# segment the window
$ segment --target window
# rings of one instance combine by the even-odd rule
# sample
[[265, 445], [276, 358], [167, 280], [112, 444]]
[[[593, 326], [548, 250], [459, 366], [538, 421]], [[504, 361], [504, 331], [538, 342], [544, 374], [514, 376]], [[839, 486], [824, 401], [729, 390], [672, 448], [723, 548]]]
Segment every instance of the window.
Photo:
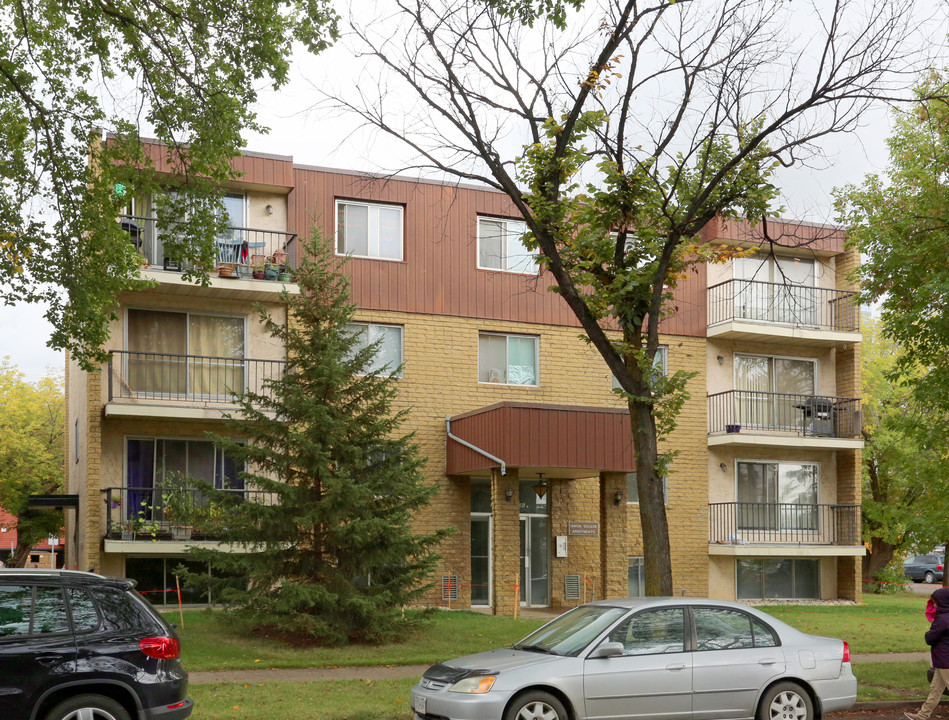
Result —
[[69, 602], [74, 629], [76, 633], [89, 632], [98, 629], [100, 622], [99, 614], [88, 590], [76, 588], [67, 588], [66, 592]]
[[644, 655], [684, 652], [684, 616], [682, 608], [664, 608], [655, 610], [648, 610], [637, 613], [623, 622], [608, 635], [609, 642], [621, 642], [624, 646], [624, 655]]
[[754, 559], [736, 559], [737, 591], [737, 599], [820, 599], [819, 559], [781, 558]]
[[736, 259], [734, 268], [735, 274], [735, 311], [738, 318], [763, 321], [809, 325], [816, 324], [817, 291], [815, 287], [814, 264], [811, 259], [754, 256]]
[[[743, 426], [802, 431], [809, 399], [816, 394], [818, 372], [816, 360], [811, 359], [745, 355], [735, 354], [735, 381], [738, 423]], [[811, 415], [812, 424], [828, 418], [818, 418], [818, 412]]]
[[40, 587], [12, 585], [0, 586], [0, 637], [13, 636], [64, 633], [70, 631], [64, 598], [60, 587]]
[[817, 530], [817, 506], [819, 495], [819, 465], [808, 463], [753, 461], [738, 461], [736, 465], [737, 477], [738, 526], [739, 530]]
[[0, 586], [0, 637], [16, 635], [25, 635], [29, 633], [32, 603], [32, 586]]
[[644, 558], [641, 556], [628, 556], [628, 597], [644, 597], [645, 593], [644, 564]]
[[128, 309], [126, 347], [128, 351], [126, 378], [132, 392], [184, 398], [197, 396], [220, 397], [244, 390], [244, 373], [245, 327], [244, 318], [142, 309]]
[[[244, 490], [244, 481], [240, 474], [244, 468], [234, 459], [208, 441], [166, 438], [127, 438], [126, 443], [126, 496], [124, 504], [124, 519], [134, 519], [139, 518], [150, 521], [164, 520], [161, 508], [162, 490], [172, 484], [171, 477], [183, 476], [206, 482], [218, 489], [240, 491]], [[202, 504], [203, 499], [199, 490], [194, 489], [195, 504]]]
[[[626, 490], [627, 504], [639, 504], [638, 481], [638, 475], [636, 471], [626, 474]], [[668, 505], [668, 476], [662, 476], [664, 504]]]
[[[653, 367], [657, 374], [664, 377], [668, 375], [668, 346], [659, 346], [653, 361]], [[621, 386], [615, 376], [611, 372], [612, 384], [612, 390], [620, 390]]]
[[375, 343], [379, 343], [372, 363], [364, 369], [368, 372], [373, 372], [385, 375], [391, 374], [397, 377], [402, 377], [403, 347], [403, 327], [396, 325], [388, 325], [356, 323], [346, 325], [348, 331], [357, 333], [357, 344], [351, 349], [354, 354]]
[[479, 382], [538, 386], [538, 349], [538, 337], [498, 334], [482, 332], [479, 336]]
[[403, 210], [402, 206], [363, 203], [348, 201], [337, 201], [336, 207], [337, 213], [336, 219], [337, 253], [341, 255], [351, 255], [356, 257], [398, 260], [403, 260]]
[[521, 238], [527, 231], [526, 223], [520, 221], [497, 218], [478, 218], [478, 268], [534, 275], [538, 274], [538, 264], [536, 258], [524, 245]]

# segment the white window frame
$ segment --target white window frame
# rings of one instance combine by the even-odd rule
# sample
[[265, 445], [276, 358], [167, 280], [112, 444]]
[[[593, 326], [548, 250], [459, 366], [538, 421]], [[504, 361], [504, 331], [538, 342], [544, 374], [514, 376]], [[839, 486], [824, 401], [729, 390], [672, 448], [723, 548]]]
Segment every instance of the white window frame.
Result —
[[[389, 323], [379, 323], [363, 321], [354, 321], [346, 324], [347, 331], [352, 331], [358, 328], [367, 328], [367, 338], [371, 327], [396, 328], [399, 330], [399, 362], [397, 367], [391, 367], [387, 370], [380, 368], [379, 373], [381, 377], [389, 376], [399, 378], [404, 377], [404, 352], [405, 330], [404, 325]], [[357, 353], [363, 347], [361, 346], [355, 349]]]
[[[656, 355], [654, 357], [653, 368], [658, 367], [661, 371], [661, 375], [664, 377], [668, 376], [668, 345], [660, 345], [657, 349]], [[615, 374], [611, 373], [611, 388], [613, 391], [622, 389]]]
[[[478, 352], [478, 364], [477, 368], [479, 385], [501, 385], [515, 387], [539, 387], [540, 383], [539, 372], [540, 368], [539, 349], [539, 336], [489, 331], [479, 331], [478, 336], [479, 345]], [[534, 347], [534, 367], [535, 383], [529, 384], [510, 383], [509, 378], [510, 363], [509, 358], [508, 345], [511, 338], [529, 339], [533, 341]], [[480, 338], [484, 336], [505, 337], [505, 356], [504, 381], [481, 380]]]
[[[638, 471], [626, 473], [626, 505], [639, 505], [638, 488], [636, 482]], [[669, 490], [668, 475], [662, 475], [664, 505], [669, 506]], [[636, 488], [636, 495], [634, 500], [633, 495], [630, 491], [631, 487]]]
[[629, 555], [628, 558], [628, 576], [630, 568], [634, 567], [633, 561], [638, 560], [639, 562], [634, 566], [638, 568], [637, 574], [639, 575], [639, 583], [641, 594], [637, 596], [630, 596], [633, 597], [645, 597], [645, 583], [644, 560], [644, 556], [640, 555], [639, 556]]
[[[403, 262], [405, 254], [405, 221], [404, 206], [393, 203], [384, 203], [342, 199], [336, 199], [334, 217], [334, 251], [337, 256], [379, 260], [394, 262]], [[340, 241], [339, 234], [339, 213], [342, 205], [367, 207], [367, 255], [359, 255], [352, 252], [339, 252]], [[375, 231], [373, 231], [373, 210], [380, 208], [398, 210], [400, 219], [399, 226], [399, 257], [382, 256], [378, 254], [379, 241], [378, 236], [378, 215], [376, 219]], [[375, 244], [376, 254], [372, 253]]]
[[[539, 274], [539, 264], [536, 257], [536, 253], [531, 253], [534, 257], [534, 261], [531, 267], [519, 270], [508, 267], [507, 243], [512, 241], [510, 226], [514, 224], [523, 225], [526, 232], [526, 224], [521, 220], [510, 218], [482, 215], [478, 215], [477, 220], [477, 237], [476, 258], [477, 268], [482, 270], [534, 276]], [[501, 259], [503, 267], [489, 267], [481, 265], [481, 257], [482, 221], [504, 224], [504, 253]], [[529, 252], [525, 246], [521, 245], [525, 252]], [[521, 243], [518, 237], [517, 242]]]

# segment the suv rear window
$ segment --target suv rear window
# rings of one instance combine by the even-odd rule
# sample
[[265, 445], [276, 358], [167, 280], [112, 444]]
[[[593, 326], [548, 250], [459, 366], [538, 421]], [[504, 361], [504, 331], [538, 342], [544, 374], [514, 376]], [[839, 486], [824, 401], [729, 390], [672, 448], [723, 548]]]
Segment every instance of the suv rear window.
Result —
[[132, 594], [118, 588], [106, 587], [99, 587], [91, 589], [102, 615], [104, 630], [129, 630], [156, 629], [160, 626], [147, 607]]

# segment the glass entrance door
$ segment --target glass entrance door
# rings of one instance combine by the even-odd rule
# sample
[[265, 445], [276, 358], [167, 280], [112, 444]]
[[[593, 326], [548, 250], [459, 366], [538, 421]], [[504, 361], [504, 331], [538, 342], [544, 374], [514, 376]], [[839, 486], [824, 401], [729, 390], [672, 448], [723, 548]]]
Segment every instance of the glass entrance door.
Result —
[[520, 566], [521, 576], [520, 601], [523, 606], [549, 606], [550, 600], [549, 568], [550, 564], [548, 519], [546, 516], [520, 515]]
[[471, 514], [471, 602], [473, 606], [487, 606], [491, 604], [491, 515], [479, 515]]

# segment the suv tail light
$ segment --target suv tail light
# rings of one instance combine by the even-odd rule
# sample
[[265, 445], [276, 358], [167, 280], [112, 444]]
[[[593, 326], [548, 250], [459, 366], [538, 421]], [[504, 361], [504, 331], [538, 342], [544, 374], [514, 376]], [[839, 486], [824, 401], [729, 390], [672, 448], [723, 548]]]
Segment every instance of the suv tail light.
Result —
[[178, 640], [173, 637], [166, 637], [158, 636], [156, 637], [147, 637], [139, 641], [139, 647], [143, 653], [150, 657], [158, 659], [176, 659], [180, 657], [180, 645]]
[[845, 640], [843, 643], [843, 657], [842, 662], [850, 662], [851, 660], [850, 648], [848, 643]]

